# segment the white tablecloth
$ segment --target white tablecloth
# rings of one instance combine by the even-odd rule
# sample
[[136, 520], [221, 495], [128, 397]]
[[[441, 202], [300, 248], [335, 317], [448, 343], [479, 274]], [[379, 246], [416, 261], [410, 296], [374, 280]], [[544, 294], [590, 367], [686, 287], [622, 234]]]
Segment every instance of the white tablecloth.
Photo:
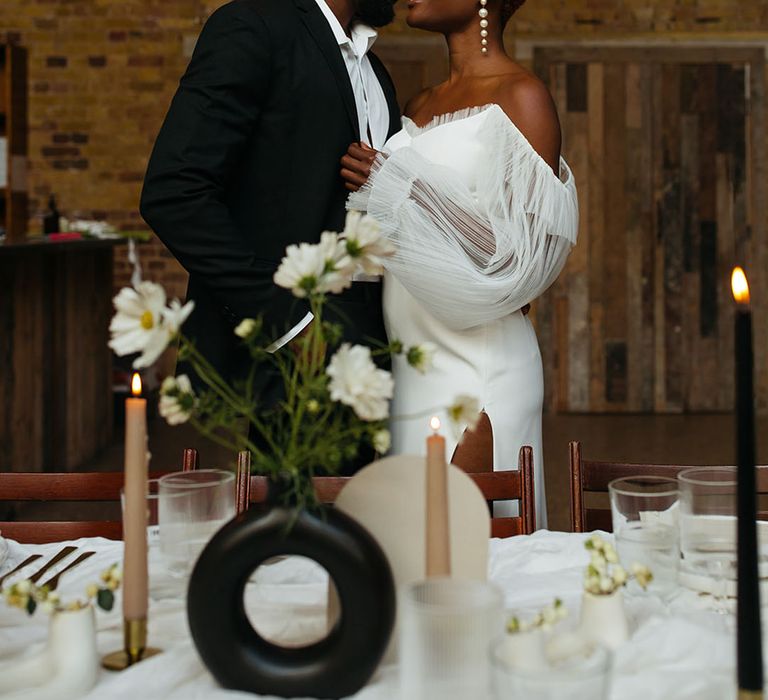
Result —
[[[724, 700], [735, 697], [734, 665], [735, 647], [732, 618], [712, 612], [710, 599], [685, 590], [668, 604], [648, 595], [629, 595], [626, 602], [633, 636], [614, 656], [610, 700]], [[188, 633], [184, 597], [177, 582], [167, 577], [153, 555], [150, 562], [151, 596], [149, 635], [151, 645], [161, 647], [165, 652], [117, 675], [103, 670], [97, 687], [87, 696], [88, 700], [150, 700], [154, 698], [176, 700], [254, 698], [249, 694], [224, 690], [218, 687], [199, 659]], [[585, 535], [540, 531], [533, 535], [492, 541], [489, 576], [504, 592], [508, 609], [533, 613], [559, 596], [573, 615], [578, 617], [582, 574], [588, 558], [583, 546]], [[290, 558], [259, 570], [255, 582], [247, 587], [247, 607], [259, 630], [272, 638], [301, 639], [311, 630], [323, 630], [327, 579], [323, 570], [309, 560]], [[46, 639], [47, 617], [39, 612], [31, 618], [21, 611], [0, 604], [0, 662], [26, 652]], [[97, 555], [64, 576], [58, 590], [65, 601], [80, 594], [88, 583], [96, 581], [99, 572], [121, 559], [121, 544], [99, 538], [72, 542], [80, 548], [96, 551]], [[120, 602], [111, 613], [97, 612], [98, 646], [100, 653], [118, 650], [122, 642]], [[396, 668], [385, 666], [355, 698], [359, 700], [396, 700]], [[9, 557], [0, 568], [0, 575], [33, 553], [55, 554], [63, 543], [33, 547], [10, 542]]]

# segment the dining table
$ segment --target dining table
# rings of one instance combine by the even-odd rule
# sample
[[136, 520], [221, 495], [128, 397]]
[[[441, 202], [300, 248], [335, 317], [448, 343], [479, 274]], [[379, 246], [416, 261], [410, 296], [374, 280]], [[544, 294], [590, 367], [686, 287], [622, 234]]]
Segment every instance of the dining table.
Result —
[[[714, 601], [711, 595], [682, 588], [664, 598], [637, 589], [624, 592], [631, 637], [612, 654], [609, 700], [727, 700], [735, 697], [735, 622], [723, 601]], [[159, 547], [151, 545], [149, 559], [150, 594], [149, 643], [163, 652], [120, 672], [101, 670], [96, 686], [84, 698], [91, 700], [203, 700], [267, 697], [221, 688], [200, 660], [188, 630], [185, 599], [186, 581], [167, 573]], [[488, 578], [503, 591], [506, 613], [520, 617], [531, 616], [557, 598], [562, 600], [572, 620], [578, 620], [584, 572], [590, 557], [583, 544], [591, 533], [567, 533], [542, 530], [530, 535], [490, 540]], [[326, 628], [327, 574], [314, 560], [289, 556], [258, 567], [245, 588], [245, 602], [250, 621], [262, 636], [283, 644], [297, 644], [322, 637]], [[43, 557], [8, 579], [6, 584], [25, 577], [68, 544], [96, 554], [62, 576], [57, 590], [64, 601], [84, 596], [86, 585], [98, 581], [99, 573], [122, 559], [122, 542], [92, 538], [33, 546], [6, 540], [7, 553], [0, 567], [0, 577], [34, 553]], [[46, 641], [48, 619], [40, 610], [31, 616], [16, 608], [0, 604], [0, 664], [32, 653]], [[108, 612], [97, 610], [97, 645], [100, 655], [119, 650], [122, 644], [122, 615], [119, 594], [114, 608]], [[357, 700], [398, 700], [398, 670], [395, 662], [381, 666], [369, 683], [353, 697]]]

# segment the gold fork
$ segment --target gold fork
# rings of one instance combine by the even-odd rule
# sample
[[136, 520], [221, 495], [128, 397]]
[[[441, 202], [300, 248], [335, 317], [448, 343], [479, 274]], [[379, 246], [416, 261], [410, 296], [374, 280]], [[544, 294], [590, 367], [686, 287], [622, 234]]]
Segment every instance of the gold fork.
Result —
[[44, 574], [48, 570], [53, 566], [73, 552], [76, 551], [77, 547], [71, 546], [67, 546], [60, 551], [38, 571], [28, 579], [32, 583], [36, 583]]
[[33, 554], [27, 558], [14, 568], [10, 571], [0, 577], [0, 588], [2, 588], [2, 585], [6, 579], [24, 568], [43, 556], [40, 554]]
[[95, 551], [88, 551], [79, 556], [71, 563], [45, 582], [41, 586], [46, 587], [51, 591], [56, 589], [60, 578], [63, 574], [72, 569], [95, 554]]

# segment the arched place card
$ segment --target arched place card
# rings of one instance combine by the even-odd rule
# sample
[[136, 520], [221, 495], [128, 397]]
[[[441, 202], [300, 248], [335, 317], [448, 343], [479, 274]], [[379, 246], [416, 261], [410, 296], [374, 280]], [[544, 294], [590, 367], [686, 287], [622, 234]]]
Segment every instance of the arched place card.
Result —
[[[351, 516], [368, 530], [379, 543], [389, 560], [397, 588], [426, 578], [426, 512], [426, 466], [424, 457], [401, 455], [382, 459], [369, 465], [355, 475], [346, 485], [337, 498], [336, 508]], [[486, 580], [487, 576], [491, 522], [488, 506], [481, 492], [470, 477], [458, 467], [448, 464], [448, 485], [451, 573], [452, 578]], [[394, 660], [396, 634], [394, 634], [386, 660]]]

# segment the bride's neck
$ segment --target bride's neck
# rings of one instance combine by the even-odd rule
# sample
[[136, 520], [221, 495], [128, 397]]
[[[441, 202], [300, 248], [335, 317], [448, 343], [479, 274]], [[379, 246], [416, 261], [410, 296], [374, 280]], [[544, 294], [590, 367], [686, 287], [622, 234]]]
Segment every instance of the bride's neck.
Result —
[[487, 45], [487, 54], [482, 53], [480, 29], [479, 24], [469, 29], [446, 35], [446, 40], [448, 45], [450, 65], [450, 76], [449, 81], [455, 81], [464, 78], [498, 74], [509, 59], [504, 49], [503, 40], [503, 31], [497, 26], [495, 30], [492, 25], [488, 28]]

